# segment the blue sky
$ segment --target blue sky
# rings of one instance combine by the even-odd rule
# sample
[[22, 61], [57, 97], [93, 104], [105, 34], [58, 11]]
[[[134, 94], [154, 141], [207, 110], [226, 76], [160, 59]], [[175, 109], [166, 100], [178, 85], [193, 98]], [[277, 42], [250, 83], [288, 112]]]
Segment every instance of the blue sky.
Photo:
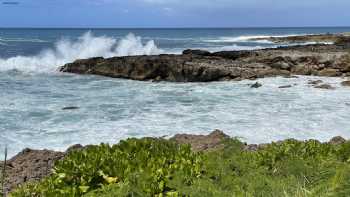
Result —
[[[350, 0], [0, 0], [0, 27], [241, 27], [272, 26], [277, 27], [300, 26], [350, 26]], [[3, 2], [18, 2], [18, 4], [9, 4]]]

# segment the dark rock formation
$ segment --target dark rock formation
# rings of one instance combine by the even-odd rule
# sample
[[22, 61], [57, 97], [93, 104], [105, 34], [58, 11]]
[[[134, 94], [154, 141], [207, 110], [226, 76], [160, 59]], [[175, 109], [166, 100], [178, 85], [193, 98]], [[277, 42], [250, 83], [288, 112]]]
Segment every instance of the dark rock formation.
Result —
[[350, 81], [344, 81], [342, 82], [341, 83], [342, 86], [350, 87]]
[[317, 85], [323, 83], [323, 81], [321, 80], [316, 80], [312, 81], [309, 81], [308, 84], [313, 85]]
[[204, 50], [196, 50], [186, 49], [188, 50], [184, 50], [183, 53], [185, 55], [189, 54], [191, 55], [195, 55], [208, 56], [212, 53], [209, 52]]
[[293, 86], [291, 85], [287, 85], [283, 86], [279, 86], [280, 89], [291, 88]]
[[65, 107], [61, 109], [63, 110], [75, 110], [80, 108], [78, 107], [70, 106], [72, 107]]
[[222, 80], [227, 77], [231, 79], [231, 74], [228, 70], [220, 68], [210, 63], [210, 61], [222, 62], [222, 64], [226, 64], [227, 60], [215, 58], [204, 58], [207, 60], [197, 61], [202, 58], [195, 58], [191, 55], [161, 55], [157, 56], [141, 56], [119, 57], [104, 59], [99, 58], [75, 61], [74, 63], [68, 64], [61, 68], [61, 71], [82, 74], [94, 74], [112, 77], [123, 78], [128, 78], [138, 80], [160, 80], [178, 82], [190, 82], [201, 81], [201, 82]]
[[262, 84], [258, 82], [257, 82], [253, 84], [249, 87], [254, 88], [258, 88], [262, 87]]
[[343, 137], [339, 136], [337, 136], [333, 138], [328, 142], [331, 144], [335, 145], [339, 145], [345, 143], [346, 141]]
[[200, 151], [215, 150], [223, 147], [223, 143], [222, 145], [223, 140], [227, 139], [230, 137], [219, 130], [215, 130], [215, 131], [208, 135], [197, 135], [179, 134], [175, 135], [171, 140], [175, 140], [177, 143], [182, 144], [189, 144], [191, 145], [193, 150], [196, 151]]
[[322, 85], [313, 86], [316, 88], [323, 89], [334, 90], [335, 88], [329, 84], [320, 84]]
[[92, 74], [120, 78], [125, 78], [137, 80], [169, 81], [176, 82], [204, 82], [228, 80], [239, 80], [278, 76], [309, 75], [334, 77], [337, 76], [350, 76], [350, 56], [344, 46], [348, 40], [344, 39], [336, 45], [314, 45], [300, 46], [282, 47], [275, 49], [269, 49], [250, 51], [225, 51], [213, 53], [201, 50], [185, 50], [182, 55], [164, 55], [116, 57], [104, 59], [100, 57], [75, 61], [75, 62], [67, 64], [60, 68], [60, 71], [81, 74]]
[[25, 149], [7, 162], [6, 168], [5, 173], [6, 171], [5, 192], [7, 193], [18, 186], [26, 182], [33, 181], [38, 181], [47, 176], [50, 175], [55, 162], [63, 158], [65, 154], [61, 152], [58, 152], [46, 150], [37, 150]]
[[318, 34], [314, 35], [302, 35], [283, 37], [279, 37], [257, 38], [249, 39], [253, 41], [266, 40], [276, 43], [285, 44], [298, 44], [310, 42], [321, 43], [334, 43], [337, 45], [345, 46], [343, 44], [347, 45], [350, 37], [346, 34]]

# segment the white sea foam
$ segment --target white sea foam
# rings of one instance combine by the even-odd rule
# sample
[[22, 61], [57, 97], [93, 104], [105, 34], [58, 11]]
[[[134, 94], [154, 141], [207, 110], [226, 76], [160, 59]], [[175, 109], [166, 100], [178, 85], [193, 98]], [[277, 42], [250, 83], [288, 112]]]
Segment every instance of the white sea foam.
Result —
[[0, 37], [0, 41], [3, 42], [40, 42], [38, 43], [43, 42], [48, 42], [48, 41], [40, 39], [35, 39], [19, 38], [6, 38]]
[[257, 46], [242, 46], [234, 44], [232, 45], [220, 47], [210, 47], [206, 49], [212, 52], [223, 51], [231, 51], [248, 50], [256, 50], [265, 48], [267, 47]]
[[158, 49], [153, 40], [149, 41], [145, 44], [142, 43], [141, 38], [131, 34], [128, 35], [122, 39], [118, 40], [114, 38], [103, 36], [95, 36], [91, 33], [87, 32], [75, 41], [64, 39], [58, 41], [53, 49], [48, 49], [35, 56], [18, 56], [5, 59], [0, 59], [0, 71], [17, 70], [25, 72], [33, 72], [38, 73], [55, 72], [58, 66], [64, 65], [66, 63], [79, 59], [100, 56], [106, 57], [134, 55], [145, 55], [158, 54], [162, 52], [162, 50]]
[[[246, 41], [261, 43], [274, 43], [270, 41], [267, 39], [273, 37], [280, 38], [294, 36], [299, 36], [296, 34], [289, 34], [287, 35], [248, 35], [232, 37], [220, 37], [217, 39], [209, 39], [205, 41], [208, 42], [218, 43], [225, 42], [248, 42]], [[257, 39], [259, 40], [256, 40]]]
[[[271, 38], [281, 38], [295, 36], [301, 36], [306, 34], [290, 34], [288, 35], [251, 35], [232, 37], [220, 37], [217, 39], [213, 39], [205, 40], [206, 42], [217, 43], [231, 43], [248, 42], [252, 42], [264, 44], [276, 44], [270, 40], [268, 39]], [[296, 44], [300, 45], [319, 44], [333, 44], [333, 42], [306, 42], [302, 43], [293, 43], [281, 45], [280, 46], [296, 45]], [[309, 34], [307, 35], [311, 35], [313, 34]]]
[[[132, 137], [159, 136], [172, 136], [180, 132], [184, 132], [192, 134], [205, 134], [215, 129], [221, 129], [231, 136], [237, 136], [250, 143], [265, 143], [290, 138], [303, 139], [317, 139], [325, 142], [334, 136], [350, 137], [350, 113], [348, 109], [350, 105], [350, 89], [340, 86], [341, 78], [308, 77], [302, 76], [298, 78], [285, 78], [279, 77], [259, 79], [263, 86], [257, 90], [249, 87], [255, 81], [199, 83], [157, 83], [74, 75], [53, 77], [44, 75], [39, 75], [28, 80], [27, 75], [18, 75], [14, 76], [0, 75], [0, 84], [2, 96], [0, 96], [0, 156], [4, 145], [9, 144], [11, 156], [19, 152], [24, 148], [64, 150], [73, 144], [97, 144], [103, 142], [116, 143], [121, 139]], [[308, 80], [320, 80], [337, 88], [334, 90], [317, 89], [308, 85]], [[66, 111], [61, 109], [70, 106], [77, 106], [78, 110]], [[277, 88], [284, 85], [294, 85], [286, 89]]]

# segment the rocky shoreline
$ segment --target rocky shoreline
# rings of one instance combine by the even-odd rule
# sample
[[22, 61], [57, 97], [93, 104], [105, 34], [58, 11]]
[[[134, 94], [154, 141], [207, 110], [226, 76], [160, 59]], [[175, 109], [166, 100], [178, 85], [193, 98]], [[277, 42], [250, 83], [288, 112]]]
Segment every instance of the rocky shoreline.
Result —
[[[56, 162], [64, 158], [69, 152], [83, 149], [93, 145], [83, 146], [79, 144], [70, 147], [64, 152], [48, 150], [39, 150], [25, 149], [9, 160], [7, 162], [6, 166], [5, 193], [8, 193], [19, 186], [25, 183], [35, 181], [39, 181], [51, 174], [55, 163]], [[190, 144], [194, 151], [211, 151], [220, 150], [224, 148], [223, 142], [231, 137], [219, 130], [216, 130], [207, 135], [178, 134], [169, 139], [181, 144]], [[244, 151], [256, 151], [267, 146], [269, 144], [245, 144]], [[344, 138], [338, 136], [333, 138], [327, 143], [337, 145], [347, 142]], [[3, 167], [3, 162], [0, 162], [0, 166]], [[278, 141], [277, 143], [283, 143], [283, 141]]]
[[[272, 37], [267, 39], [277, 43], [322, 42], [330, 42], [334, 44], [319, 44], [294, 46], [248, 51], [224, 51], [212, 53], [200, 50], [186, 50], [180, 55], [171, 55], [167, 54], [148, 56], [135, 56], [104, 58], [98, 57], [80, 60], [65, 65], [60, 68], [61, 72], [81, 74], [91, 74], [117, 78], [124, 78], [136, 80], [141, 80], [179, 82], [202, 82], [240, 80], [279, 76], [291, 77], [295, 75], [308, 75], [334, 77], [350, 77], [350, 36], [342, 34], [328, 34], [326, 35], [317, 35], [297, 36], [280, 38]], [[56, 161], [63, 159], [70, 151], [85, 148], [80, 145], [75, 145], [63, 152], [59, 152], [47, 150], [36, 150], [26, 149], [7, 161], [6, 170], [5, 193], [9, 192], [23, 183], [40, 180], [50, 175]], [[170, 139], [182, 144], [191, 144], [194, 151], [210, 151], [222, 148], [222, 142], [229, 137], [221, 131], [217, 130], [208, 135], [195, 135], [179, 134]], [[244, 150], [249, 151], [255, 151], [267, 145], [265, 144], [246, 144]], [[332, 89], [332, 87], [319, 81], [310, 81], [310, 84], [317, 88]], [[346, 143], [345, 139], [341, 137], [336, 137], [325, 143], [337, 144]], [[342, 86], [350, 86], [350, 81], [343, 81]], [[262, 85], [258, 83], [252, 85], [252, 88], [258, 88]], [[289, 88], [292, 86], [282, 86], [279, 88]], [[0, 162], [1, 167], [4, 162]]]
[[344, 43], [344, 40], [347, 40], [350, 35], [349, 33], [333, 34], [328, 34], [322, 34], [306, 35], [286, 36], [263, 37], [249, 39], [255, 41], [268, 41], [276, 43], [285, 44], [293, 44], [314, 43], [324, 43], [337, 44]]
[[277, 43], [284, 41], [293, 42], [293, 40], [312, 41], [312, 40], [327, 41], [333, 40], [334, 44], [321, 44], [293, 46], [247, 51], [224, 51], [212, 53], [200, 50], [186, 50], [180, 55], [174, 55], [168, 54], [145, 56], [132, 56], [107, 58], [97, 57], [88, 59], [76, 60], [75, 62], [66, 64], [58, 69], [62, 72], [81, 74], [91, 74], [117, 78], [125, 78], [129, 79], [147, 81], [194, 82], [204, 82], [219, 81], [253, 79], [278, 76], [307, 75], [333, 77], [350, 77], [350, 36], [341, 34], [329, 34], [325, 35], [314, 35], [278, 38], [274, 37], [269, 39]]

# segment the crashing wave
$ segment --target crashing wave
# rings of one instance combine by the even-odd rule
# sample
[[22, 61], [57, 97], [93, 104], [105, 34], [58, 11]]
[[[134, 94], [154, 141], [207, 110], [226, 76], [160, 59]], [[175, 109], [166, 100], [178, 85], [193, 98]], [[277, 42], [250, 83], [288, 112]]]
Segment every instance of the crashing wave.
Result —
[[43, 51], [37, 55], [33, 56], [17, 56], [5, 59], [0, 59], [0, 71], [18, 70], [24, 72], [33, 72], [38, 73], [56, 72], [57, 67], [73, 61], [79, 59], [101, 56], [106, 58], [116, 56], [141, 55], [151, 55], [163, 53], [156, 45], [153, 40], [148, 41], [147, 43], [143, 44], [141, 38], [131, 33], [125, 37], [119, 40], [110, 37], [102, 36], [94, 36], [91, 32], [87, 32], [80, 37], [75, 41], [64, 39], [61, 40], [56, 43], [53, 49], [48, 49]]

